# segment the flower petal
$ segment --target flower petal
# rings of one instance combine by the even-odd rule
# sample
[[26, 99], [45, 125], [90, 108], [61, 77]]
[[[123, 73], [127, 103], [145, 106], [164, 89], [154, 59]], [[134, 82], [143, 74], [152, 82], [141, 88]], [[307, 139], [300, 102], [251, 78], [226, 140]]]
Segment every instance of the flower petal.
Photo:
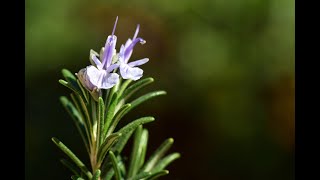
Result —
[[96, 65], [98, 69], [102, 70], [103, 67], [102, 64], [98, 58], [93, 54], [91, 56], [92, 61], [93, 59], [94, 64], [92, 65]]
[[119, 53], [119, 62], [121, 63], [125, 63], [124, 55], [125, 47], [124, 45], [121, 45]]
[[117, 37], [115, 35], [112, 35], [108, 36], [104, 49], [103, 60], [102, 59], [103, 68], [105, 69], [111, 65], [112, 57], [113, 56], [115, 51], [116, 51], [115, 48], [117, 40]]
[[132, 40], [131, 44], [127, 47], [126, 46], [125, 51], [123, 55], [126, 63], [127, 63], [129, 59], [131, 56], [133, 49], [136, 44], [136, 43], [140, 42], [141, 44], [145, 44], [146, 42], [145, 40], [139, 37], [138, 38], [134, 38], [136, 39]]
[[125, 54], [126, 50], [130, 45], [132, 42], [133, 41], [129, 38], [126, 42], [125, 45], [121, 45], [120, 51], [119, 54], [119, 58], [120, 62], [127, 63], [130, 57], [131, 57], [132, 51], [128, 52], [126, 56]]
[[124, 46], [126, 48], [128, 48], [129, 47], [132, 42], [132, 41], [129, 37]]
[[110, 73], [106, 74], [106, 75], [103, 80], [101, 86], [102, 89], [107, 89], [111, 88], [118, 83], [119, 79], [119, 75], [115, 73]]
[[112, 87], [117, 83], [119, 79], [119, 75], [115, 73], [107, 73], [107, 71], [103, 70], [99, 70], [93, 66], [88, 66], [87, 69], [87, 75], [89, 80], [93, 85], [99, 89], [108, 89]]
[[102, 82], [107, 72], [103, 70], [100, 70], [93, 66], [88, 66], [87, 69], [86, 74], [87, 72], [88, 79], [93, 85], [99, 89], [101, 89], [102, 85]]
[[136, 80], [140, 79], [143, 75], [143, 70], [137, 67], [130, 67], [129, 65], [125, 64], [121, 64], [120, 67], [120, 73], [123, 79], [131, 79], [135, 81]]
[[137, 60], [129, 63], [127, 64], [131, 67], [139, 66], [144, 64], [148, 62], [150, 60], [147, 58], [143, 58], [145, 59]]
[[108, 74], [109, 73], [113, 71], [115, 69], [119, 67], [119, 64], [114, 64], [110, 65], [107, 69]]

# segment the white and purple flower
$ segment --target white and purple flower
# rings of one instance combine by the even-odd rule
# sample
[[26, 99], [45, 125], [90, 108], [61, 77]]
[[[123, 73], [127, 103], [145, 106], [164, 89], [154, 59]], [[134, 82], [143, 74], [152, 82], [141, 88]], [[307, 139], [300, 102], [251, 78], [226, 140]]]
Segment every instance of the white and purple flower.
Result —
[[80, 70], [77, 75], [80, 81], [83, 85], [85, 87], [92, 92], [95, 88], [100, 89], [107, 89], [111, 88], [115, 85], [116, 85], [119, 80], [119, 76], [117, 73], [113, 73], [111, 72], [119, 66], [116, 64], [111, 64], [112, 62], [112, 57], [116, 54], [116, 50], [115, 48], [117, 40], [117, 38], [114, 34], [118, 18], [119, 17], [117, 17], [113, 30], [112, 35], [109, 35], [108, 37], [104, 48], [104, 52], [102, 57], [100, 57], [100, 61], [92, 52], [91, 56], [92, 62], [93, 60], [92, 65], [88, 66], [85, 68]]
[[138, 60], [128, 63], [129, 60], [132, 54], [134, 46], [138, 43], [138, 42], [142, 44], [146, 43], [147, 42], [143, 39], [139, 37], [137, 37], [139, 30], [139, 24], [136, 29], [135, 33], [132, 40], [129, 38], [123, 46], [122, 44], [120, 50], [119, 55], [119, 59], [120, 73], [123, 79], [126, 79], [137, 80], [141, 78], [143, 74], [143, 70], [140, 68], [136, 67], [144, 64], [148, 62], [150, 60], [147, 58], [143, 58], [145, 59]]

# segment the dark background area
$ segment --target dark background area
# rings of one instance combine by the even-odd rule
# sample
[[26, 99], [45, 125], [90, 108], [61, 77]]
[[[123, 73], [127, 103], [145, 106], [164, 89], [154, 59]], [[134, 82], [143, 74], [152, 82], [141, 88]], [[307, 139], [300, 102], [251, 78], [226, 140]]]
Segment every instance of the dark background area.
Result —
[[[294, 180], [294, 112], [295, 76], [294, 1], [260, 0], [153, 0], [112, 1], [100, 0], [58, 0], [52, 1], [26, 0], [26, 93], [26, 112], [25, 175], [28, 180], [47, 179], [70, 179], [71, 174], [58, 160], [64, 155], [51, 141], [52, 136], [58, 137], [74, 151], [82, 160], [88, 160], [84, 146], [70, 118], [58, 100], [60, 96], [69, 94], [69, 90], [59, 84], [58, 80], [62, 78], [61, 69], [66, 68], [75, 72], [89, 64], [88, 58], [90, 49], [99, 50], [112, 30], [115, 17], [119, 16], [116, 34], [118, 38], [117, 49], [133, 34], [137, 23], [141, 26], [139, 35], [148, 42], [144, 45], [137, 45], [131, 59], [150, 58], [149, 62], [141, 67], [144, 69], [144, 77], [154, 77], [156, 82], [141, 91], [138, 95], [154, 90], [162, 89], [168, 91], [167, 95], [151, 100], [140, 106], [125, 117], [122, 122], [127, 122], [142, 116], [151, 115], [156, 117], [156, 121], [145, 126], [149, 131], [150, 137], [147, 153], [149, 154], [168, 137], [172, 137], [176, 140], [170, 152], [177, 151], [183, 156], [168, 167], [170, 174], [160, 179], [171, 179], [262, 180]], [[125, 150], [128, 155], [130, 149]]]

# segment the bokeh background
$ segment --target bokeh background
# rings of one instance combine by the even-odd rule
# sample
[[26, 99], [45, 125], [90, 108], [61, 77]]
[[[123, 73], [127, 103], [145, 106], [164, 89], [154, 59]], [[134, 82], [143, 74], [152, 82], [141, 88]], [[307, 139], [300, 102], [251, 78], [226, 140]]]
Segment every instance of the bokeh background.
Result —
[[294, 174], [294, 51], [295, 47], [294, 30], [294, 0], [288, 0], [116, 0], [26, 0], [26, 67], [26, 101], [25, 174], [27, 180], [45, 180], [70, 179], [70, 172], [60, 164], [59, 159], [64, 154], [50, 141], [52, 136], [58, 137], [83, 159], [88, 159], [83, 144], [73, 125], [72, 121], [59, 102], [59, 96], [68, 95], [69, 91], [57, 82], [62, 77], [60, 69], [65, 68], [75, 72], [89, 64], [88, 58], [90, 49], [99, 50], [104, 44], [107, 36], [111, 33], [115, 17], [120, 16], [116, 32], [119, 47], [128, 37], [132, 37], [137, 24], [141, 25], [140, 34], [147, 42], [144, 46], [136, 45], [132, 59], [149, 57], [150, 61], [143, 66], [145, 77], [154, 77], [157, 81], [141, 91], [140, 94], [153, 90], [163, 89], [167, 91], [168, 95], [151, 100], [130, 113], [124, 120], [128, 122], [134, 118], [147, 115], [155, 115], [156, 121], [145, 126], [150, 130], [149, 155], [165, 138], [172, 137], [176, 140], [171, 152], [179, 151], [183, 157], [169, 166], [170, 174], [162, 179], [188, 180], [199, 179], [230, 180], [294, 180]]

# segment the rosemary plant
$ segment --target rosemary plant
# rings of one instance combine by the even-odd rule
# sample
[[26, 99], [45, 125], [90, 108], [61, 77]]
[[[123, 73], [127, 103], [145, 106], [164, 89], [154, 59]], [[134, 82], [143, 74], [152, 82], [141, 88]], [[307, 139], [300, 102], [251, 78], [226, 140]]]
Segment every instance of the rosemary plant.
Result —
[[[133, 100], [131, 97], [139, 90], [154, 81], [152, 77], [141, 79], [144, 71], [137, 67], [147, 62], [150, 59], [146, 58], [128, 63], [134, 47], [139, 41], [143, 45], [146, 41], [139, 37], [137, 37], [140, 27], [138, 26], [132, 39], [129, 38], [125, 44], [121, 46], [119, 53], [117, 53], [115, 47], [117, 38], [114, 34], [117, 22], [117, 17], [113, 30], [112, 35], [108, 36], [105, 47], [101, 48], [99, 54], [91, 49], [89, 58], [91, 65], [74, 74], [66, 69], [61, 70], [64, 78], [59, 80], [60, 83], [71, 90], [70, 98], [63, 96], [59, 99], [72, 118], [77, 129], [80, 134], [89, 157], [90, 161], [90, 168], [86, 165], [63, 143], [53, 136], [52, 141], [69, 157], [66, 159], [61, 159], [61, 163], [67, 167], [73, 174], [70, 178], [80, 180], [109, 180], [113, 179], [120, 180], [147, 180], [156, 179], [170, 172], [165, 168], [173, 161], [180, 157], [180, 154], [175, 152], [168, 155], [165, 154], [173, 144], [173, 139], [169, 138], [162, 143], [148, 159], [145, 157], [148, 143], [148, 130], [142, 126], [155, 120], [154, 117], [144, 117], [134, 120], [121, 128], [118, 125], [121, 119], [129, 112], [137, 106], [150, 99], [161, 95], [165, 95], [166, 91], [157, 91], [151, 92]], [[133, 139], [133, 146], [131, 152], [130, 158], [125, 158], [121, 153], [131, 136]]]

